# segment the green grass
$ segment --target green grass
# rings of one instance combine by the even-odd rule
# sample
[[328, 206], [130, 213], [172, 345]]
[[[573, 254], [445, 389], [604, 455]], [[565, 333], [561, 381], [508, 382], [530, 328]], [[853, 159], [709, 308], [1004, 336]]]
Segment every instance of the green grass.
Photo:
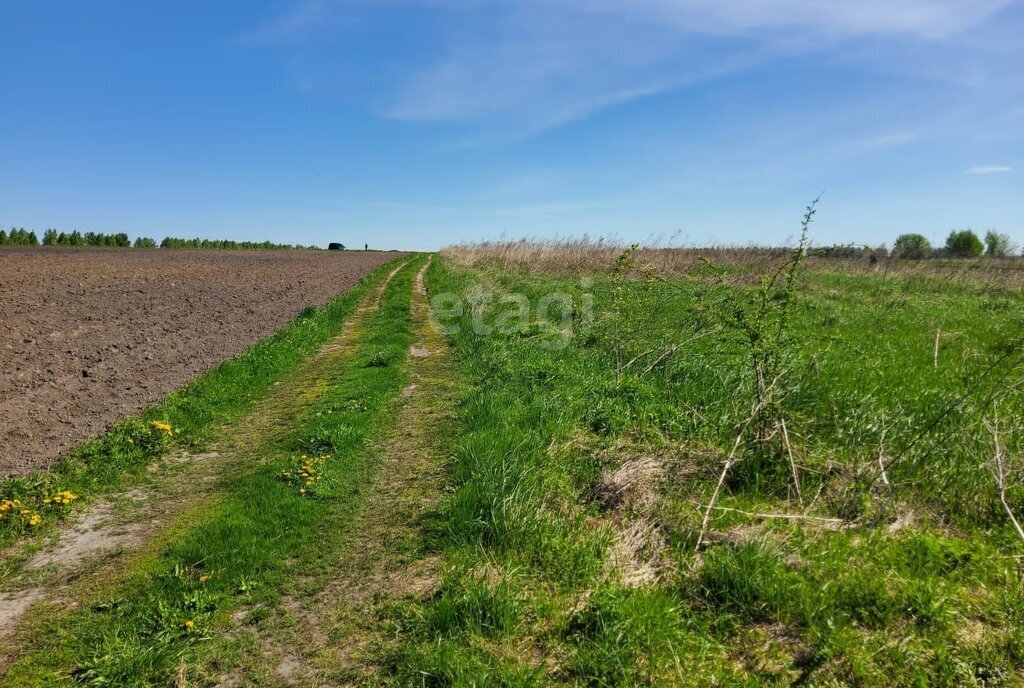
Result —
[[[353, 360], [330, 375], [324, 390], [286, 434], [245, 450], [249, 460], [221, 481], [219, 497], [208, 504], [202, 514], [172, 536], [156, 557], [141, 563], [126, 581], [104, 590], [87, 604], [66, 614], [36, 617], [22, 642], [28, 650], [5, 676], [10, 685], [103, 685], [134, 686], [169, 685], [179, 664], [194, 662], [204, 643], [222, 631], [232, 610], [272, 604], [297, 570], [308, 574], [331, 547], [335, 535], [354, 514], [354, 499], [370, 467], [364, 459], [365, 447], [388, 416], [381, 412], [406, 381], [400, 363], [410, 343], [409, 298], [411, 283], [420, 263], [417, 259], [401, 270], [384, 292], [380, 307], [358, 332]], [[315, 467], [321, 478], [308, 485], [293, 478], [303, 464], [303, 455], [330, 456]], [[388, 365], [368, 365], [376, 352], [389, 351]]]
[[[595, 299], [596, 327], [561, 349], [543, 347], [562, 335], [535, 322], [475, 333], [470, 313], [445, 319], [461, 371], [475, 391], [463, 402], [450, 443], [454, 492], [446, 504], [446, 559], [451, 565], [438, 596], [397, 614], [408, 634], [405, 652], [386, 658], [395, 683], [444, 686], [503, 685], [792, 685], [1018, 685], [1024, 682], [1024, 588], [1018, 562], [1022, 544], [1008, 523], [986, 462], [993, 454], [992, 438], [981, 422], [998, 416], [1008, 457], [1024, 452], [1024, 392], [1021, 342], [1024, 302], [1012, 291], [954, 285], [932, 277], [868, 276], [829, 271], [808, 272], [800, 286], [785, 349], [781, 404], [799, 471], [808, 520], [765, 519], [744, 514], [802, 514], [786, 453], [745, 440], [718, 504], [733, 511], [713, 511], [706, 547], [694, 553], [702, 513], [753, 393], [747, 348], [727, 331], [710, 333], [702, 308], [738, 285], [622, 280], [600, 272], [586, 289], [579, 279], [488, 269], [457, 268], [441, 261], [428, 272], [432, 293], [464, 293], [476, 283], [497, 294], [525, 294], [533, 305], [551, 291], [571, 294], [579, 316], [588, 292]], [[651, 459], [659, 470], [621, 504], [602, 499], [602, 481], [633, 459]], [[636, 563], [612, 555], [632, 527], [648, 525]], [[493, 300], [483, 321], [508, 324], [508, 306]], [[879, 447], [889, 460], [889, 489], [876, 477]], [[1016, 483], [1007, 495], [1017, 514], [1024, 512], [1024, 488]], [[646, 562], [657, 572], [636, 585], [636, 569]], [[658, 362], [657, 356], [674, 343], [682, 347]], [[936, 364], [935, 330], [944, 332]]]
[[[253, 402], [265, 396], [275, 381], [282, 379], [338, 332], [364, 295], [395, 266], [392, 261], [364, 277], [351, 289], [321, 308], [308, 306], [292, 323], [233, 358], [226, 361], [167, 397], [137, 418], [118, 423], [100, 438], [87, 442], [65, 455], [52, 470], [7, 479], [0, 483], [0, 501], [18, 499], [22, 505], [0, 516], [0, 548], [27, 534], [46, 532], [73, 508], [83, 506], [92, 495], [108, 492], [129, 480], [167, 450], [183, 448], [194, 449], [208, 441], [219, 426], [237, 421], [252, 407]], [[66, 507], [53, 507], [42, 504], [43, 500], [62, 490], [69, 490], [84, 499]], [[19, 517], [17, 513], [23, 507], [43, 518], [37, 526], [29, 526], [27, 517]], [[154, 420], [170, 423], [173, 429], [171, 438], [149, 424]], [[6, 575], [6, 569], [0, 564], [0, 577]]]

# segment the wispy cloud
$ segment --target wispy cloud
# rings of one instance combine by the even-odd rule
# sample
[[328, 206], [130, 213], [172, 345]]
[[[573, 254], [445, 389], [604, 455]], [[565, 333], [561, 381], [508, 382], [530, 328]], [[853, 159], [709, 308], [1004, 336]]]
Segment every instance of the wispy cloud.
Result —
[[978, 175], [1002, 173], [1010, 172], [1013, 168], [1009, 166], [997, 165], [984, 165], [982, 166], [976, 166], [968, 168], [964, 173], [970, 175]]
[[920, 141], [922, 136], [920, 131], [901, 131], [847, 142], [836, 147], [845, 152], [856, 153], [882, 151], [907, 145]]
[[[948, 54], [948, 41], [988, 22], [998, 12], [1023, 0], [859, 0], [850, 3], [825, 0], [492, 0], [302, 0], [293, 11], [243, 35], [244, 41], [302, 44], [312, 33], [342, 42], [346, 17], [388, 22], [413, 9], [421, 16], [436, 15], [428, 49], [419, 48], [415, 60], [398, 67], [395, 54], [381, 58], [389, 67], [386, 81], [376, 80], [373, 101], [383, 114], [396, 120], [469, 123], [481, 129], [470, 133], [469, 141], [491, 143], [493, 138], [521, 139], [641, 99], [740, 72], [771, 61], [824, 51], [859, 38], [907, 47], [933, 44]], [[949, 63], [921, 58], [922, 64]]]
[[733, 0], [727, 3], [716, 0], [638, 0], [631, 2], [616, 0], [562, 0], [562, 4], [578, 8], [622, 14], [645, 14], [656, 20], [693, 30], [717, 33], [731, 33], [770, 28], [805, 28], [818, 32], [844, 36], [881, 33], [896, 33], [928, 38], [939, 38], [962, 32], [984, 21], [1003, 7], [1013, 4], [1014, 0], [862, 0], [858, 2], [833, 2], [829, 0]]
[[333, 7], [328, 0], [301, 0], [291, 11], [275, 17], [237, 36], [236, 40], [243, 43], [266, 44], [284, 43], [294, 40], [310, 28], [329, 23], [333, 15]]
[[403, 120], [476, 121], [497, 118], [513, 121], [521, 136], [528, 136], [618, 105], [734, 73], [771, 61], [816, 51], [855, 37], [940, 42], [983, 23], [1014, 0], [861, 0], [855, 3], [808, 0], [740, 0], [724, 3], [719, 0], [516, 0], [458, 3], [457, 16], [488, 7], [487, 15], [468, 23], [464, 32], [454, 20], [444, 55], [400, 85], [387, 115]]

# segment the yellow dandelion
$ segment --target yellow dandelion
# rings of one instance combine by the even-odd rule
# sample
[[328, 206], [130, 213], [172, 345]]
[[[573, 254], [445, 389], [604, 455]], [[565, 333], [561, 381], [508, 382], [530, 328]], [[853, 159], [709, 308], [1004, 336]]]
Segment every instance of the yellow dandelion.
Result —
[[186, 621], [185, 620], [184, 626], [188, 629], [192, 629], [194, 626], [194, 621], [190, 619]]
[[154, 420], [150, 421], [150, 425], [157, 430], [165, 433], [170, 436], [173, 432], [172, 426], [168, 423]]
[[202, 575], [198, 578], [200, 583], [205, 583], [209, 578], [209, 576], [207, 575]]

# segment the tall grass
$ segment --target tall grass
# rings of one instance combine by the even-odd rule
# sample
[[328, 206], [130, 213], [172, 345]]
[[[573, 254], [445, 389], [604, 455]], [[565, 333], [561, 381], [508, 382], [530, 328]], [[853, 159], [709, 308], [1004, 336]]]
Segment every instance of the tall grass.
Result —
[[[630, 245], [622, 242], [584, 236], [572, 239], [468, 242], [447, 247], [440, 253], [453, 264], [465, 267], [490, 268], [540, 274], [571, 275], [596, 271], [607, 271]], [[860, 251], [858, 257], [850, 257], [844, 252], [837, 252], [835, 257], [826, 250], [810, 251], [806, 265], [813, 270], [840, 270], [851, 273], [946, 281], [951, 284], [972, 284], [1019, 291], [1024, 290], [1024, 258], [1000, 258], [905, 260], [883, 255], [876, 263], [870, 260], [871, 251]], [[655, 245], [637, 247], [633, 254], [634, 259], [663, 275], [685, 277], [697, 272], [702, 260], [729, 267], [738, 280], [754, 278], [771, 271], [792, 254], [793, 247], [752, 245], [740, 246], [721, 245], [672, 247]]]

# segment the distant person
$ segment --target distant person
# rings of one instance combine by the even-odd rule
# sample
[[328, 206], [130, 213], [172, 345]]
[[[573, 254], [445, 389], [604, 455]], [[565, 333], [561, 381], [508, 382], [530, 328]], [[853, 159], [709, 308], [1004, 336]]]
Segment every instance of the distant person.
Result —
[[368, 250], [368, 243], [365, 243], [364, 246], [364, 250]]

